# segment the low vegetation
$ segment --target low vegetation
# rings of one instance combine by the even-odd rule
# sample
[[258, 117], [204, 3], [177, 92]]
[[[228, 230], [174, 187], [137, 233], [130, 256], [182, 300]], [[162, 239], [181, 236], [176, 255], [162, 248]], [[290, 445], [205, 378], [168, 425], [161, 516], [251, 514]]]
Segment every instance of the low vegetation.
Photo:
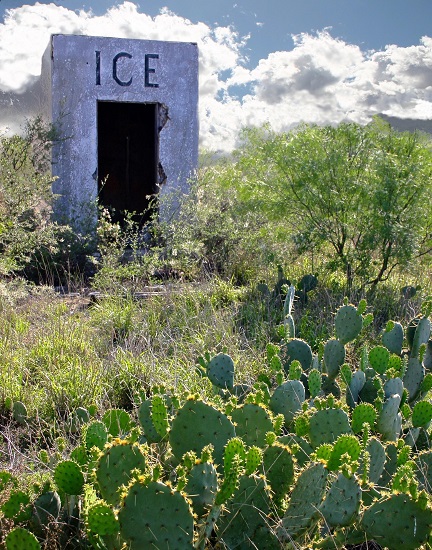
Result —
[[398, 133], [378, 119], [366, 127], [346, 123], [335, 128], [306, 126], [280, 136], [265, 128], [244, 131], [242, 146], [228, 159], [205, 155], [188, 194], [174, 199], [182, 205], [174, 221], [155, 219], [145, 228], [139, 228], [127, 217], [122, 227], [112, 222], [110, 210], [100, 209], [97, 235], [78, 235], [51, 220], [52, 201], [47, 165], [50, 144], [59, 137], [37, 119], [29, 123], [23, 137], [2, 138], [0, 145], [0, 546], [6, 549], [71, 548], [119, 549], [346, 548], [372, 541], [384, 548], [428, 548], [432, 526], [430, 429], [432, 376], [431, 301], [431, 144], [421, 133]]

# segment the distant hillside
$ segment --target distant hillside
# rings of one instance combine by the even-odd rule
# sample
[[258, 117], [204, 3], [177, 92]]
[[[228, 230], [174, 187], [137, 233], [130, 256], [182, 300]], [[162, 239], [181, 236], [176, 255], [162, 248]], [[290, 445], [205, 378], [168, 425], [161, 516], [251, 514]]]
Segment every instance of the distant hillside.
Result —
[[402, 119], [398, 117], [387, 116], [382, 113], [381, 117], [385, 120], [390, 123], [393, 128], [400, 131], [413, 131], [417, 130], [431, 134], [432, 134], [432, 120], [412, 119]]

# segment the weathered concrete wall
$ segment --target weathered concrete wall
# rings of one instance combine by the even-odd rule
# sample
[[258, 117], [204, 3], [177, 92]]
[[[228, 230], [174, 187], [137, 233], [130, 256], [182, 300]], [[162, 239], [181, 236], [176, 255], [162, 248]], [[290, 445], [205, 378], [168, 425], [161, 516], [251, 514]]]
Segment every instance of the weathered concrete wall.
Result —
[[184, 190], [197, 164], [198, 146], [198, 53], [197, 44], [69, 35], [53, 35], [42, 61], [42, 84], [44, 91], [48, 116], [58, 127], [63, 139], [53, 152], [53, 174], [58, 178], [54, 185], [54, 192], [60, 195], [55, 212], [58, 217], [66, 220], [76, 228], [84, 228], [88, 221], [95, 222], [96, 211], [90, 207], [95, 205], [98, 189], [97, 142], [97, 101], [148, 103], [159, 103], [167, 106], [169, 118], [159, 134], [159, 159], [166, 176], [166, 182], [161, 189], [161, 193], [165, 194], [177, 189]]

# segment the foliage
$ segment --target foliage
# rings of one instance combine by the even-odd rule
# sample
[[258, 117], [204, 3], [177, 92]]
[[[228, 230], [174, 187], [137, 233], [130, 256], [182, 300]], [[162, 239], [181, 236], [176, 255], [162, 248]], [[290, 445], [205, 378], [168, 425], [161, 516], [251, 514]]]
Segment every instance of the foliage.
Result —
[[[344, 304], [335, 312], [334, 337], [328, 340], [325, 353], [312, 356], [307, 362], [284, 356], [284, 347], [303, 355], [308, 343], [292, 337], [268, 348], [269, 365], [263, 365], [250, 385], [235, 384], [240, 369], [226, 351], [200, 359], [200, 371], [213, 386], [213, 393], [203, 397], [158, 385], [141, 392], [131, 413], [115, 407], [99, 413], [95, 407], [71, 409], [65, 419], [68, 431], [65, 438], [58, 437], [47, 451], [45, 438], [36, 443], [38, 463], [29, 465], [29, 474], [17, 476], [5, 470], [0, 471], [0, 518], [7, 548], [39, 548], [46, 544], [84, 548], [120, 548], [125, 544], [137, 550], [144, 547], [205, 549], [214, 547], [271, 548], [339, 548], [374, 541], [382, 547], [418, 549], [431, 542], [432, 530], [430, 424], [432, 420], [432, 407], [426, 394], [432, 386], [431, 361], [425, 350], [431, 341], [431, 324], [427, 316], [419, 316], [403, 332], [409, 348], [394, 353], [395, 322], [388, 322], [381, 344], [341, 365], [338, 356], [341, 347], [345, 355], [368, 325], [367, 304], [362, 300], [358, 305]], [[27, 412], [24, 404], [15, 400], [13, 424], [19, 428], [37, 426], [37, 419]]]
[[26, 125], [24, 136], [2, 137], [0, 141], [0, 273], [6, 274], [20, 269], [30, 261], [34, 251], [46, 248], [53, 252], [56, 247], [56, 226], [50, 219], [53, 197], [51, 189], [52, 179], [48, 171], [49, 145], [54, 138], [53, 130], [43, 126], [42, 121], [38, 118]]
[[[264, 212], [245, 203], [238, 190], [232, 183], [234, 175], [238, 174], [238, 168], [228, 159], [210, 159], [204, 155], [196, 177], [190, 183], [189, 191], [176, 199], [180, 206], [177, 214], [173, 219], [160, 220], [155, 229], [164, 257], [171, 261], [183, 262], [185, 272], [190, 272], [199, 277], [209, 278], [214, 274], [238, 284], [246, 284], [257, 279], [267, 267], [273, 268], [279, 263], [283, 263], [286, 256], [286, 245], [271, 232], [273, 228]], [[161, 201], [173, 201], [172, 196], [161, 197]]]
[[343, 267], [349, 291], [354, 283], [373, 288], [388, 277], [397, 266], [406, 266], [410, 260], [430, 253], [431, 205], [429, 198], [431, 191], [432, 158], [429, 140], [419, 133], [399, 133], [377, 118], [372, 123], [366, 126], [348, 123], [334, 127], [302, 126], [286, 134], [275, 134], [266, 128], [259, 130], [246, 130], [244, 134], [245, 144], [236, 154], [230, 182], [246, 208], [265, 213], [270, 220], [278, 220], [280, 225], [285, 225], [285, 235], [291, 235], [299, 252], [309, 251], [315, 254], [322, 249], [332, 269]]

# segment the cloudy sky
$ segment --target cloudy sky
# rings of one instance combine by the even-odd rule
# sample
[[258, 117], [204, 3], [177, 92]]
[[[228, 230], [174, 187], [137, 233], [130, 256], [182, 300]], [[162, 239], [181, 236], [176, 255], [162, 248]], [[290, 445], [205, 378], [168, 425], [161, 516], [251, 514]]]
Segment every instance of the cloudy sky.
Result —
[[428, 0], [254, 0], [141, 0], [137, 1], [87, 0], [30, 1], [0, 0], [0, 128], [17, 129], [26, 117], [39, 112], [41, 99], [38, 90], [41, 57], [52, 33], [79, 34], [197, 42], [200, 50], [200, 138], [202, 147], [215, 150], [229, 150], [235, 146], [239, 130], [244, 126], [260, 125], [268, 121], [277, 130], [287, 130], [302, 122], [333, 124], [343, 121], [367, 122], [375, 113], [415, 122], [420, 126], [432, 120], [432, 2]]

